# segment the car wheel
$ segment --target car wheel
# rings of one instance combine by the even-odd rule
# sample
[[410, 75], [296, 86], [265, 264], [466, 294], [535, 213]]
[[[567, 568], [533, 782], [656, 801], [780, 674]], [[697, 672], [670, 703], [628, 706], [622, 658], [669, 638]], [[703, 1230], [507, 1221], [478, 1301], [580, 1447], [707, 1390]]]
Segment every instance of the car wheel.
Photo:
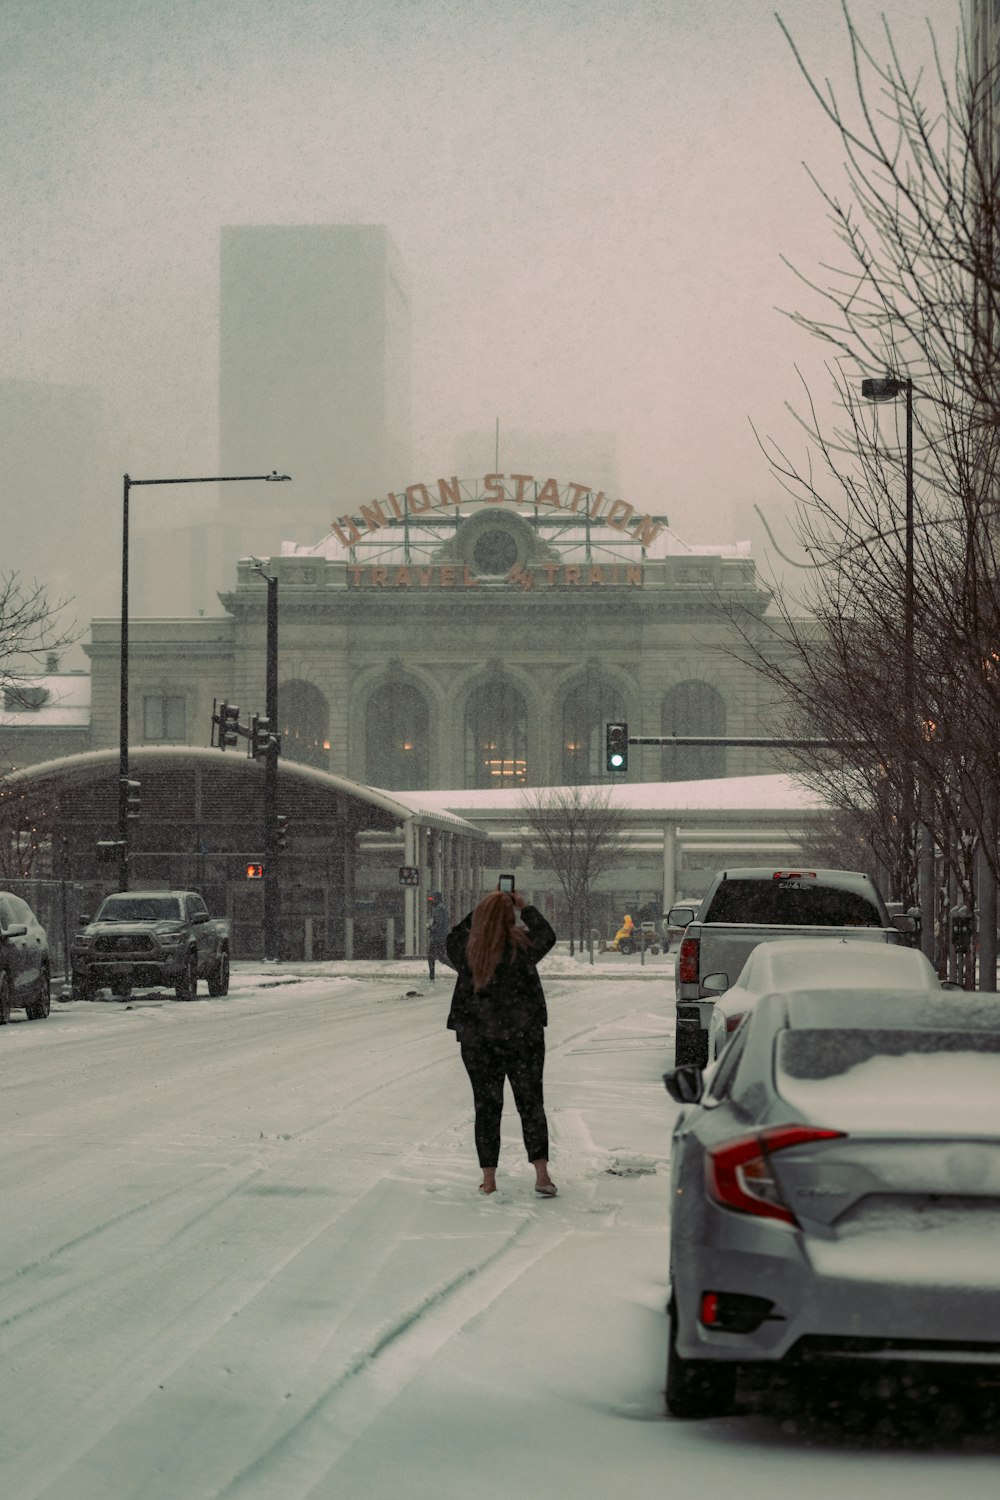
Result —
[[228, 994], [229, 987], [230, 965], [228, 950], [224, 949], [219, 956], [218, 962], [210, 973], [208, 979], [208, 992], [211, 997], [222, 997]]
[[43, 966], [40, 972], [37, 998], [25, 1007], [28, 1020], [35, 1020], [47, 1018], [50, 1014], [51, 1004], [51, 987], [49, 969]]
[[712, 1361], [691, 1361], [679, 1356], [676, 1346], [676, 1313], [673, 1299], [668, 1311], [669, 1335], [665, 1398], [667, 1410], [671, 1416], [681, 1419], [702, 1419], [729, 1414], [735, 1403], [737, 1368], [735, 1363]]
[[10, 1017], [12, 1006], [12, 995], [9, 975], [3, 972], [0, 976], [0, 1025], [7, 1024]]
[[176, 982], [175, 991], [177, 999], [186, 1001], [196, 999], [197, 995], [198, 974], [197, 955], [195, 951], [190, 951], [187, 956], [184, 969]]
[[624, 939], [619, 942], [619, 952], [624, 955], [631, 955], [634, 951], [633, 943], [630, 940]]

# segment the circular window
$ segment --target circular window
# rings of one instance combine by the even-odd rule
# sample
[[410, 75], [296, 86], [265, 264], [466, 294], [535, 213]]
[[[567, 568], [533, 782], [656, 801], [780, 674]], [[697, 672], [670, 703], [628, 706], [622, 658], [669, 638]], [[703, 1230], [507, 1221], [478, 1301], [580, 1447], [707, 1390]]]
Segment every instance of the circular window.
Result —
[[506, 574], [518, 562], [518, 549], [516, 540], [510, 532], [498, 529], [484, 532], [475, 543], [473, 554], [475, 563], [480, 572], [491, 575]]

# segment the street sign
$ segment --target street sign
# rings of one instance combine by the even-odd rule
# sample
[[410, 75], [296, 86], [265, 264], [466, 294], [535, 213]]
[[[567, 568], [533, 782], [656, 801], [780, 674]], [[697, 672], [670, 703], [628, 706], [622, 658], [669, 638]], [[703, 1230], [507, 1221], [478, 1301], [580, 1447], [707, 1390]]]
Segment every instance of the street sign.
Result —
[[403, 866], [399, 868], [399, 884], [402, 886], [419, 886], [420, 880], [420, 874], [419, 867]]
[[264, 864], [254, 862], [246, 864], [246, 879], [262, 879], [264, 876]]

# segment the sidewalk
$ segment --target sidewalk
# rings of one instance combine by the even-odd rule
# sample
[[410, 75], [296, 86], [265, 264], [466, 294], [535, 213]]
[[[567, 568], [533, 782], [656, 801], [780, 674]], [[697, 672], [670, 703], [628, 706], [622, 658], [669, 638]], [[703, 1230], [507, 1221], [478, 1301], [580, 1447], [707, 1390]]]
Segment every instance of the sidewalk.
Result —
[[[273, 984], [279, 975], [284, 982], [327, 977], [334, 978], [404, 980], [429, 982], [427, 959], [420, 957], [405, 957], [397, 960], [382, 959], [282, 960], [269, 963], [259, 960], [234, 960], [231, 969], [243, 979], [259, 973], [263, 982]], [[570, 956], [567, 943], [559, 943], [542, 962], [540, 970], [543, 981], [559, 979], [615, 981], [626, 980], [630, 982], [649, 980], [668, 984], [672, 997], [675, 955], [646, 955], [644, 964], [638, 954], [627, 956], [595, 953], [592, 965], [587, 953]], [[436, 984], [449, 984], [453, 972], [439, 961]]]

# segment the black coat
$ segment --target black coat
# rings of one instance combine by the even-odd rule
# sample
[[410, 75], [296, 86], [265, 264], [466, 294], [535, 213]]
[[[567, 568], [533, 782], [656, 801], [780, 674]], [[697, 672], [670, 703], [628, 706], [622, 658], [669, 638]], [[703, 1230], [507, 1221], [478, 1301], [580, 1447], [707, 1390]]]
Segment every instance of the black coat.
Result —
[[527, 947], [511, 945], [507, 948], [491, 980], [483, 990], [475, 992], [466, 953], [472, 918], [471, 913], [447, 935], [447, 952], [458, 973], [446, 1026], [457, 1033], [459, 1041], [480, 1037], [492, 1040], [505, 1039], [518, 1032], [547, 1025], [547, 1012], [544, 994], [536, 965], [555, 944], [556, 934], [546, 919], [533, 906], [525, 906], [519, 913], [531, 939]]

